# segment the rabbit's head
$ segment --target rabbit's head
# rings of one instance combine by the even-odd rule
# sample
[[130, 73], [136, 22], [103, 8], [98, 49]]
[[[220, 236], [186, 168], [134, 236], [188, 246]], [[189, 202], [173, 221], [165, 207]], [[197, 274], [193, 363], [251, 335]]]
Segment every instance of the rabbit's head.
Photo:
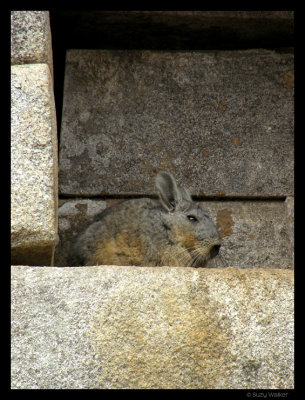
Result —
[[167, 230], [169, 243], [175, 246], [179, 245], [183, 250], [181, 256], [188, 260], [187, 265], [193, 267], [201, 267], [206, 266], [207, 262], [218, 254], [221, 244], [221, 240], [214, 223], [206, 211], [197, 204], [193, 202], [189, 193], [183, 188], [178, 187], [174, 178], [170, 173], [164, 172], [159, 172], [156, 178], [156, 186], [161, 204], [163, 208], [161, 215], [163, 227]]

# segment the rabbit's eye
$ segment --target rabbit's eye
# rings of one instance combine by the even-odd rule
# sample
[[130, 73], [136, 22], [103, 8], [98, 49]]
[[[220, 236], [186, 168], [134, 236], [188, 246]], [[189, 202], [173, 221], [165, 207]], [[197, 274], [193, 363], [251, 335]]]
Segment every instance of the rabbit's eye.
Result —
[[187, 218], [192, 222], [198, 222], [198, 220], [195, 216], [191, 215], [188, 215]]

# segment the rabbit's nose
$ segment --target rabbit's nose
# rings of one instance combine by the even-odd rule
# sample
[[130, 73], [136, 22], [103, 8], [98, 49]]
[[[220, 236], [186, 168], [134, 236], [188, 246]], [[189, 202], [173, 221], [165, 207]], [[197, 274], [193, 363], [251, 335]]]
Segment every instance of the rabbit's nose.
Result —
[[213, 258], [218, 255], [221, 245], [219, 244], [217, 244], [213, 246], [210, 251], [210, 257]]

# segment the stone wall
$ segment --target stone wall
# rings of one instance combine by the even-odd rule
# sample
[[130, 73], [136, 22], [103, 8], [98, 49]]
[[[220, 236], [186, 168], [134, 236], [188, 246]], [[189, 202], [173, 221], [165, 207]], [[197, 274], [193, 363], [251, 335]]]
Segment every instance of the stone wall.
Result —
[[56, 113], [53, 91], [53, 71], [51, 37], [48, 12], [28, 11], [13, 11], [11, 15], [11, 158], [11, 258], [12, 264], [46, 265], [52, 265], [53, 261], [57, 234], [58, 182]]
[[104, 266], [94, 267], [73, 267], [67, 268], [14, 266], [12, 273], [12, 387], [30, 389], [292, 389], [294, 385], [294, 328], [293, 271], [287, 270], [254, 268], [245, 270], [235, 268], [217, 269], [168, 268]]
[[[52, 14], [55, 58], [66, 49], [60, 146], [60, 168], [57, 172], [56, 118], [53, 91], [53, 59], [48, 11], [13, 11], [12, 16], [12, 246], [12, 341], [11, 384], [14, 389], [182, 388], [187, 389], [290, 389], [294, 388], [293, 229], [294, 214], [293, 81], [294, 62], [292, 49], [286, 47], [292, 34], [293, 13], [289, 11], [245, 12], [56, 12]], [[70, 267], [67, 254], [77, 233], [106, 207], [121, 199], [137, 196], [154, 196], [154, 176], [160, 170], [169, 170], [211, 214], [224, 241], [220, 256], [209, 269], [131, 267], [119, 266]], [[57, 217], [59, 238], [53, 263], [62, 268], [52, 267], [57, 231]], [[57, 88], [61, 79], [54, 67]]]
[[[156, 173], [161, 170], [173, 172], [180, 184], [186, 186], [215, 218], [225, 241], [221, 252], [223, 263], [219, 262], [218, 266], [228, 265], [242, 267], [293, 268], [292, 247], [289, 238], [292, 234], [285, 197], [294, 197], [294, 152], [293, 73], [294, 63], [292, 51], [259, 50], [229, 51], [83, 50], [67, 51], [60, 150], [60, 194], [69, 200], [61, 200], [59, 212], [61, 244], [57, 247], [56, 265], [67, 265], [66, 257], [71, 242], [82, 226], [81, 218], [92, 219], [86, 212], [87, 205], [74, 199], [80, 197], [101, 204], [94, 198], [116, 197], [127, 198], [134, 195], [151, 196], [155, 194], [154, 183]], [[68, 225], [65, 213], [69, 207], [70, 222]], [[78, 224], [72, 223], [70, 219], [79, 220]]]
[[200, 51], [76, 50], [68, 50], [66, 58], [64, 97], [60, 150], [60, 194], [67, 196], [78, 196], [154, 194], [154, 176], [159, 169], [173, 171], [180, 183], [188, 187], [194, 196], [268, 197], [293, 195], [293, 83], [291, 79], [294, 67], [292, 52], [282, 53], [266, 50], [222, 51]]

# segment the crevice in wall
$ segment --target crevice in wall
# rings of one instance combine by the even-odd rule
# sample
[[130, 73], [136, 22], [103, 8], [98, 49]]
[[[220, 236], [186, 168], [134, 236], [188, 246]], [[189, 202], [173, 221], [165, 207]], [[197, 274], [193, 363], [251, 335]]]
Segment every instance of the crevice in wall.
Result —
[[[260, 202], [264, 201], [269, 202], [267, 201], [285, 202], [287, 196], [225, 196], [200, 196], [192, 195], [192, 199], [195, 201], [220, 201], [224, 202], [233, 201], [260, 201]], [[74, 200], [83, 199], [106, 200], [119, 199], [123, 200], [132, 199], [142, 198], [144, 197], [153, 199], [157, 199], [158, 197], [157, 195], [141, 194], [142, 195], [130, 194], [104, 195], [94, 195], [90, 194], [80, 195], [61, 194], [59, 197], [60, 200]]]

